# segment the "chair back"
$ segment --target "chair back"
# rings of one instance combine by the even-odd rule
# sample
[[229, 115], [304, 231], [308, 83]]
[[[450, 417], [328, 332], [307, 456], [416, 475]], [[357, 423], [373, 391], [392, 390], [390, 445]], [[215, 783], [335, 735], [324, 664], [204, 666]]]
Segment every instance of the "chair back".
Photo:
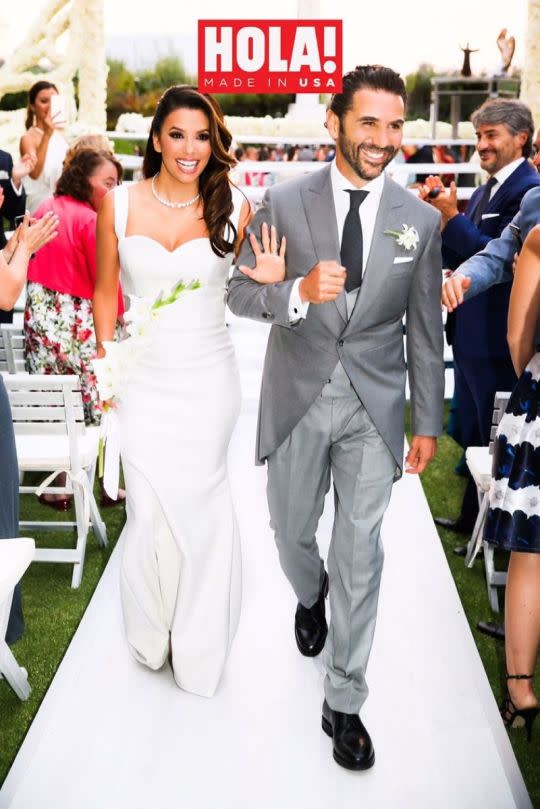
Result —
[[0, 371], [10, 374], [21, 373], [25, 373], [24, 344], [24, 334], [23, 329], [12, 324], [0, 324]]
[[80, 468], [80, 458], [77, 436], [85, 431], [84, 412], [79, 378], [75, 375], [49, 375], [16, 374], [3, 376], [10, 403], [15, 434], [26, 435], [50, 436], [59, 435], [68, 437], [72, 469], [76, 473]]
[[494, 399], [494, 406], [492, 414], [492, 424], [490, 434], [489, 453], [493, 454], [494, 443], [498, 426], [505, 412], [511, 393], [509, 392], [496, 392]]

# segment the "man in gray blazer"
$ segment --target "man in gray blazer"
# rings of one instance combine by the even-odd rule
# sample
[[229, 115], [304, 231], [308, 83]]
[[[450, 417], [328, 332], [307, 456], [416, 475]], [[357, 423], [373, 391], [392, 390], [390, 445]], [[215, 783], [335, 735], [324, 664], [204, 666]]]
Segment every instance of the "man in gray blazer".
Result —
[[[229, 285], [228, 304], [234, 313], [272, 324], [262, 382], [257, 439], [257, 462], [268, 464], [268, 503], [281, 563], [299, 601], [294, 622], [296, 641], [302, 654], [313, 657], [325, 647], [326, 676], [322, 723], [324, 731], [333, 738], [334, 759], [348, 769], [366, 769], [375, 762], [372, 742], [358, 714], [368, 692], [365, 673], [373, 637], [383, 556], [379, 530], [394, 482], [402, 473], [404, 440], [405, 367], [402, 319], [406, 313], [407, 351], [414, 435], [406, 461], [410, 472], [422, 472], [436, 451], [436, 436], [441, 433], [444, 384], [442, 322], [440, 306], [441, 268], [439, 214], [382, 174], [401, 144], [406, 92], [402, 79], [392, 70], [378, 66], [360, 66], [344, 77], [343, 92], [332, 97], [326, 125], [336, 144], [336, 160], [329, 166], [269, 189], [253, 221]], [[332, 476], [335, 495], [335, 518], [326, 574], [315, 536]], [[328, 632], [325, 616], [325, 595], [330, 590], [331, 621]]]

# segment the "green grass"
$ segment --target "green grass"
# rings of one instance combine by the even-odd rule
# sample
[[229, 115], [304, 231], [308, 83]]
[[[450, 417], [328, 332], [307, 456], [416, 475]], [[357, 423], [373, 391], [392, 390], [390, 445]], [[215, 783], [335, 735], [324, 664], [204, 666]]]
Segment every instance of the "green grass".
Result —
[[[71, 567], [67, 565], [33, 564], [23, 580], [23, 599], [27, 627], [24, 638], [13, 647], [18, 661], [28, 669], [33, 691], [27, 703], [21, 703], [4, 680], [0, 682], [0, 783], [3, 781], [83, 614], [108, 560], [123, 524], [124, 508], [118, 507], [104, 511], [109, 533], [109, 547], [105, 550], [99, 549], [91, 533], [89, 538], [82, 585], [77, 591], [70, 588]], [[483, 635], [476, 630], [476, 622], [493, 618], [488, 602], [482, 562], [476, 562], [472, 570], [465, 568], [463, 560], [452, 553], [453, 546], [464, 543], [462, 536], [440, 529], [440, 538], [480, 655], [496, 698], [500, 700], [504, 692], [503, 678], [505, 669], [503, 644]], [[423, 477], [424, 489], [433, 515], [457, 516], [465, 484], [453, 471], [461, 455], [461, 449], [446, 435], [440, 439], [438, 454]], [[540, 727], [536, 726], [531, 745], [527, 743], [524, 730], [510, 731], [510, 738], [534, 806], [540, 808]], [[24, 496], [21, 505], [22, 516], [26, 519], [51, 518], [50, 510], [42, 506], [32, 497]], [[55, 541], [53, 533], [36, 535], [37, 545], [66, 543], [68, 533]], [[536, 672], [536, 693], [540, 693], [540, 672]]]

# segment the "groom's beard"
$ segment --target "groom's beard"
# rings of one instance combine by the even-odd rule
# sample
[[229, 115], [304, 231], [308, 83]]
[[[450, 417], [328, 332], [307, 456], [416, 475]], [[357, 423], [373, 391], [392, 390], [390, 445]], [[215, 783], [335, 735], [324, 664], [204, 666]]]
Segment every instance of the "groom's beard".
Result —
[[341, 130], [338, 136], [338, 144], [343, 157], [357, 175], [362, 179], [366, 181], [372, 180], [380, 175], [395, 156], [398, 150], [391, 146], [383, 147], [376, 151], [385, 153], [385, 159], [376, 165], [368, 162], [366, 151], [375, 148], [372, 144], [363, 143], [357, 144], [347, 138]]

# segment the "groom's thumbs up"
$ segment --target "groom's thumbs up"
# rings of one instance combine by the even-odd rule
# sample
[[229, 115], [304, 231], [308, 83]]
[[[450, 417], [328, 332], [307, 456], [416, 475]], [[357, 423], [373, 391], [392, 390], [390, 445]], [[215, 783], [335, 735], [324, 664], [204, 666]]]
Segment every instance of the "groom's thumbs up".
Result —
[[340, 295], [344, 287], [346, 276], [346, 269], [335, 261], [321, 261], [314, 266], [302, 280], [299, 285], [299, 293], [302, 301], [317, 304], [333, 301]]

